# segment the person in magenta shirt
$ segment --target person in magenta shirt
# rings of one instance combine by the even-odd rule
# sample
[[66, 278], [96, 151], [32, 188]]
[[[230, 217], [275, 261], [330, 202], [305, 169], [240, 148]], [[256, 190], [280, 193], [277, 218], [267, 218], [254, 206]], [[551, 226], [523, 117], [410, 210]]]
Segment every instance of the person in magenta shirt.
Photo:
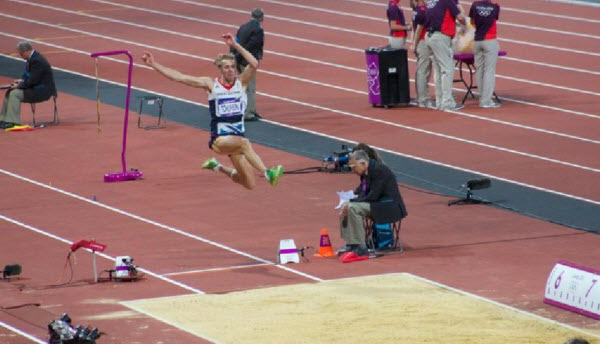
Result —
[[476, 71], [477, 85], [479, 92], [479, 106], [485, 108], [495, 108], [500, 107], [500, 104], [492, 101], [495, 85], [496, 64], [499, 50], [499, 44], [497, 40], [497, 27], [496, 23], [499, 17], [500, 5], [491, 2], [491, 0], [482, 0], [473, 2], [469, 12], [469, 16], [476, 30], [473, 47], [474, 59]]
[[390, 30], [390, 46], [393, 48], [404, 48], [405, 43], [407, 34], [407, 31], [411, 30], [411, 25], [406, 23], [402, 9], [400, 7], [399, 0], [390, 0], [388, 5], [387, 12], [387, 16], [389, 24]]
[[454, 69], [452, 43], [452, 39], [456, 33], [456, 19], [465, 26], [466, 22], [462, 13], [462, 9], [458, 4], [457, 0], [428, 0], [426, 3], [426, 25], [427, 33], [426, 38], [427, 46], [433, 57], [433, 64], [435, 72], [436, 104], [437, 108], [441, 110], [458, 110], [462, 109], [463, 105], [457, 105], [452, 94], [452, 86], [454, 78]]

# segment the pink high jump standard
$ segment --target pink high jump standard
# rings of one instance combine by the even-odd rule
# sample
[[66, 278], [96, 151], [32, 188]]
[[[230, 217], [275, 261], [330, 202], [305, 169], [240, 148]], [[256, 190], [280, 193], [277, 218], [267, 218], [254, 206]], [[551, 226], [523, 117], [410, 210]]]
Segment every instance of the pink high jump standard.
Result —
[[101, 56], [105, 56], [122, 54], [126, 54], [129, 58], [128, 77], [125, 110], [123, 132], [123, 140], [121, 158], [123, 171], [121, 172], [109, 173], [104, 175], [104, 182], [116, 182], [134, 180], [138, 179], [142, 177], [142, 172], [135, 169], [127, 170], [126, 163], [126, 148], [128, 124], [128, 119], [132, 73], [133, 65], [133, 59], [131, 55], [128, 51], [121, 50], [117, 51], [113, 51], [92, 53], [91, 58], [97, 58]]

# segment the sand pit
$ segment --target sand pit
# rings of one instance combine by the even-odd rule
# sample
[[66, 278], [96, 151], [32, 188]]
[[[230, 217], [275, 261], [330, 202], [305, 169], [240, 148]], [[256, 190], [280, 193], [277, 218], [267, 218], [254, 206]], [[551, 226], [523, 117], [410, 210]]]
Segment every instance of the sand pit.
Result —
[[553, 343], [562, 344], [566, 339], [576, 336], [587, 338], [591, 343], [600, 344], [598, 338], [571, 328], [439, 286], [409, 274], [400, 273], [252, 290], [215, 295], [196, 295], [124, 302], [125, 305], [216, 343], [345, 343], [436, 343], [452, 344], [485, 343]]

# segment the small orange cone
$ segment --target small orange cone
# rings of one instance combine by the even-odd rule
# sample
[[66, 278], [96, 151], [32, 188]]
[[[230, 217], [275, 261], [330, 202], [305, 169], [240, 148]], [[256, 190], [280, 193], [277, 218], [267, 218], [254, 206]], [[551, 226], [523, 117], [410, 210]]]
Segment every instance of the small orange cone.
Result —
[[328, 233], [327, 229], [322, 229], [321, 232], [320, 242], [319, 246], [318, 253], [314, 254], [314, 257], [333, 257], [337, 255], [333, 252], [333, 251], [330, 239]]

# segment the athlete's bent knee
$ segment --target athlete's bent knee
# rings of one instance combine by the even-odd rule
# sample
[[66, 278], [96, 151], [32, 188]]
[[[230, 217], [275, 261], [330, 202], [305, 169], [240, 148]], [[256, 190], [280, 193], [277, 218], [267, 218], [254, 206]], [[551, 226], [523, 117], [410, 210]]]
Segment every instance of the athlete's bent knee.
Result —
[[246, 189], [251, 190], [253, 190], [256, 186], [256, 182], [245, 182], [243, 185]]

